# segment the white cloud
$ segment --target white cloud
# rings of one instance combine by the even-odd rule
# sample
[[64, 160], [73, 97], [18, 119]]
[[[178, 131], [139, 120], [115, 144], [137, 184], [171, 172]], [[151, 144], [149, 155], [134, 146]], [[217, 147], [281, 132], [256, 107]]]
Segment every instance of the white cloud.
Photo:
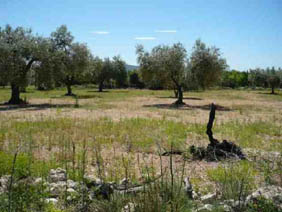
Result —
[[154, 32], [163, 33], [175, 33], [178, 31], [176, 30], [157, 30]]
[[111, 33], [107, 31], [93, 31], [92, 33], [94, 34], [105, 35]]
[[135, 40], [154, 40], [157, 38], [155, 37], [135, 37]]

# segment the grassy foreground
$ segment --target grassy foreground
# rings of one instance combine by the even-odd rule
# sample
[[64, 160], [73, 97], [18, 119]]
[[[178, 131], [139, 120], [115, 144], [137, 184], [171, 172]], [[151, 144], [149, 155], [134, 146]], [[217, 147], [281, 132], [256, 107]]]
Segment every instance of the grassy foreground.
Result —
[[[77, 98], [64, 96], [65, 90], [62, 89], [40, 92], [31, 87], [21, 96], [29, 101], [30, 105], [16, 106], [0, 105], [0, 176], [11, 174], [18, 180], [28, 176], [47, 178], [48, 173], [51, 168], [61, 167], [67, 169], [69, 178], [75, 180], [81, 180], [84, 174], [91, 174], [105, 181], [119, 182], [122, 178], [129, 178], [132, 182], [139, 183], [146, 179], [165, 174], [168, 184], [153, 188], [146, 194], [135, 197], [125, 197], [113, 200], [109, 203], [98, 202], [92, 203], [98, 211], [119, 211], [130, 202], [140, 205], [139, 211], [189, 211], [194, 203], [189, 202], [180, 191], [182, 178], [189, 176], [196, 191], [202, 194], [218, 191], [224, 199], [235, 199], [239, 197], [237, 186], [243, 181], [247, 181], [244, 191], [246, 195], [254, 189], [262, 185], [269, 184], [282, 185], [281, 155], [282, 151], [282, 91], [276, 95], [268, 95], [269, 91], [263, 90], [256, 91], [250, 90], [211, 90], [203, 92], [188, 92], [184, 94], [186, 106], [178, 108], [170, 106], [176, 100], [172, 97], [173, 91], [129, 90], [108, 90], [100, 94], [93, 88], [74, 88]], [[220, 106], [216, 114], [216, 120], [214, 128], [215, 137], [220, 140], [226, 139], [232, 141], [242, 147], [251, 160], [247, 162], [219, 162], [193, 161], [188, 151], [189, 145], [204, 146], [208, 145], [208, 139], [205, 133], [209, 110], [209, 104], [213, 102]], [[160, 157], [160, 153], [171, 148], [188, 152], [185, 156]], [[42, 207], [42, 211], [71, 211], [75, 203], [56, 209], [49, 205]], [[0, 102], [4, 103], [9, 97], [11, 91], [7, 88], [2, 88], [0, 92]], [[161, 194], [164, 189], [167, 195], [165, 202], [161, 202], [156, 196]], [[25, 211], [32, 211], [26, 202]], [[23, 202], [31, 200], [22, 198]], [[279, 158], [272, 156], [281, 154]], [[150, 197], [154, 192], [155, 196]]]

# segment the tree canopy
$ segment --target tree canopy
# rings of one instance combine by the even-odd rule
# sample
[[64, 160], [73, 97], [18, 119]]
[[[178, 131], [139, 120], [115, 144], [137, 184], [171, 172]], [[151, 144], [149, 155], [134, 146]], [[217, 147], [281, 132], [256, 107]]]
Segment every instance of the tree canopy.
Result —
[[17, 104], [26, 103], [20, 98], [20, 94], [26, 86], [31, 84], [36, 86], [39, 90], [51, 89], [57, 86], [66, 86], [67, 90], [66, 95], [74, 95], [72, 91], [72, 86], [77, 84], [88, 83], [96, 83], [100, 92], [106, 87], [124, 88], [129, 86], [140, 88], [145, 87], [151, 89], [174, 89], [176, 100], [175, 105], [184, 104], [183, 99], [183, 90], [196, 89], [200, 88], [205, 89], [211, 86], [216, 85], [233, 88], [249, 86], [256, 87], [270, 87], [273, 94], [275, 88], [281, 86], [282, 76], [282, 72], [281, 68], [275, 69], [274, 67], [265, 69], [257, 68], [242, 72], [235, 70], [229, 70], [228, 66], [219, 49], [213, 46], [209, 47], [200, 40], [196, 40], [189, 58], [183, 44], [177, 43], [170, 45], [159, 45], [155, 47], [150, 51], [146, 51], [141, 44], [136, 47], [137, 60], [140, 66], [138, 70], [128, 73], [125, 62], [119, 55], [112, 58], [101, 59], [92, 55], [86, 44], [75, 42], [74, 37], [65, 25], [60, 26], [48, 37], [44, 37], [33, 34], [32, 30], [21, 27], [12, 28], [8, 25], [0, 29], [0, 86], [10, 85], [11, 89], [11, 96], [8, 104]]
[[227, 64], [225, 59], [221, 57], [221, 54], [219, 49], [215, 47], [207, 47], [205, 43], [204, 44], [201, 40], [197, 40], [194, 45], [190, 60], [191, 68], [192, 73], [195, 75], [197, 82], [198, 83], [200, 87], [204, 89], [213, 85], [219, 81], [221, 77], [222, 72], [228, 68]]
[[90, 52], [85, 44], [75, 43], [73, 41], [74, 37], [70, 33], [65, 25], [60, 26], [55, 32], [51, 33], [51, 40], [54, 51], [56, 57], [54, 62], [55, 66], [55, 73], [60, 81], [62, 83], [67, 86], [67, 95], [74, 95], [72, 92], [71, 86], [75, 84], [80, 80], [87, 69], [90, 57]]
[[140, 68], [144, 82], [146, 82], [156, 78], [160, 81], [162, 85], [166, 86], [173, 85], [178, 92], [178, 100], [174, 103], [179, 104], [183, 104], [183, 84], [185, 81], [185, 69], [187, 58], [186, 50], [181, 43], [177, 43], [171, 46], [161, 45], [154, 47], [151, 52], [146, 52], [142, 45], [137, 46], [136, 51]]
[[11, 86], [12, 91], [10, 101], [7, 103], [12, 104], [17, 104], [24, 103], [24, 101], [20, 99], [20, 87], [25, 81], [22, 79], [26, 79], [28, 73], [34, 63], [39, 62], [47, 55], [50, 50], [50, 44], [49, 40], [33, 34], [31, 29], [25, 29], [21, 27], [18, 27], [14, 29], [8, 25], [3, 29], [0, 28], [0, 73]]

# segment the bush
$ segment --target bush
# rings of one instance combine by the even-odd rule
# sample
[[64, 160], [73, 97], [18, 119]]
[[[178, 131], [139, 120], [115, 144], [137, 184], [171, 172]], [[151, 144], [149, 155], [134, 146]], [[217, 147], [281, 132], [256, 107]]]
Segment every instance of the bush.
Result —
[[248, 204], [246, 212], [282, 212], [282, 210], [276, 207], [271, 200], [268, 200], [264, 198], [261, 198], [256, 201]]
[[31, 211], [46, 211], [42, 209], [45, 209], [47, 206], [47, 202], [46, 204], [45, 198], [47, 198], [48, 194], [46, 191], [46, 187], [41, 183], [34, 185], [31, 181], [30, 183], [28, 178], [18, 182], [13, 185], [9, 192], [3, 193], [0, 197], [0, 210], [1, 212], [10, 211], [33, 212]]

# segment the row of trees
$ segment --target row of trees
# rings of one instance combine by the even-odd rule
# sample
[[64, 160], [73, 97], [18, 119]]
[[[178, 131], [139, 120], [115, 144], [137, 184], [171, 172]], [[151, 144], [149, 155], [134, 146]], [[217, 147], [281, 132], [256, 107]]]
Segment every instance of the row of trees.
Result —
[[274, 89], [280, 87], [282, 87], [282, 69], [280, 68], [276, 69], [273, 67], [271, 68], [262, 69], [258, 68], [256, 69], [252, 69], [249, 71], [249, 75], [248, 79], [251, 87], [255, 88], [256, 87], [262, 87], [267, 88], [265, 87], [270, 87], [272, 91], [271, 93], [274, 94]]
[[280, 85], [282, 77], [282, 69], [269, 68], [265, 69], [256, 69], [245, 72], [241, 72], [233, 70], [229, 72], [227, 62], [221, 55], [220, 50], [215, 47], [209, 47], [200, 40], [196, 41], [189, 58], [187, 51], [181, 43], [177, 43], [171, 46], [165, 45], [160, 45], [155, 47], [150, 51], [146, 51], [141, 44], [136, 47], [137, 60], [139, 64], [139, 69], [133, 71], [127, 72], [125, 62], [118, 56], [111, 58], [102, 59], [92, 55], [86, 44], [74, 42], [74, 38], [65, 25], [58, 28], [47, 37], [38, 36], [33, 34], [31, 30], [20, 27], [14, 29], [8, 25], [4, 29], [0, 28], [0, 85], [11, 85], [11, 97], [8, 104], [19, 104], [24, 102], [20, 98], [20, 93], [28, 84], [33, 84], [40, 90], [52, 89], [60, 86], [64, 86], [68, 89], [66, 95], [74, 95], [72, 91], [72, 85], [79, 84], [94, 83], [98, 85], [99, 91], [102, 92], [105, 86], [116, 87], [121, 88], [130, 86], [139, 88], [162, 89], [170, 89], [174, 90], [177, 99], [176, 104], [183, 104], [183, 91], [193, 89], [203, 89], [215, 85], [232, 88], [249, 86], [256, 87], [271, 87], [274, 94], [274, 88]]
[[102, 91], [104, 84], [111, 80], [115, 80], [115, 84], [120, 87], [124, 87], [127, 79], [127, 74], [124, 61], [118, 56], [111, 59], [107, 58], [103, 60], [91, 54], [86, 44], [74, 42], [74, 38], [64, 24], [60, 27], [47, 38], [33, 34], [31, 30], [20, 27], [14, 29], [8, 25], [4, 28], [0, 28], [0, 83], [3, 85], [11, 84], [11, 97], [8, 104], [16, 104], [25, 103], [20, 98], [20, 91], [29, 84], [35, 84], [40, 90], [49, 89], [59, 86], [64, 86], [68, 89], [66, 95], [74, 95], [72, 92], [72, 86], [76, 84], [87, 83], [95, 83], [99, 84], [99, 91]]
[[224, 58], [222, 58], [219, 49], [215, 47], [207, 47], [201, 40], [197, 40], [193, 48], [190, 58], [188, 58], [186, 50], [180, 42], [171, 46], [163, 45], [156, 46], [149, 52], [145, 51], [142, 45], [137, 46], [136, 52], [138, 56], [138, 61], [142, 78], [147, 86], [151, 86], [157, 83], [160, 86], [167, 88], [174, 89], [177, 98], [176, 104], [183, 104], [183, 89], [187, 88], [190, 85], [196, 85], [204, 89], [215, 84], [219, 81], [222, 72], [228, 67]]
[[238, 88], [239, 87], [248, 87], [257, 88], [255, 87], [271, 88], [272, 92], [270, 93], [274, 94], [274, 89], [280, 87], [282, 87], [282, 69], [280, 68], [275, 69], [277, 68], [271, 67], [273, 68], [260, 69], [262, 68], [252, 69], [242, 72], [234, 70], [230, 71], [224, 71], [222, 75], [221, 84], [224, 87]]

